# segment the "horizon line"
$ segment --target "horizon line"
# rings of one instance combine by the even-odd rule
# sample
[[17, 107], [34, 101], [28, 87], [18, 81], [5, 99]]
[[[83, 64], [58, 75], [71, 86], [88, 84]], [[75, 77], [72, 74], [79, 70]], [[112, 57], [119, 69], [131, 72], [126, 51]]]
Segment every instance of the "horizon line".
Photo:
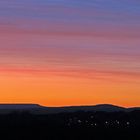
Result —
[[60, 106], [62, 105], [58, 106], [55, 106], [51, 105], [53, 106], [48, 105], [48, 106], [47, 105], [43, 105], [38, 103], [20, 103], [16, 102], [18, 103], [0, 103], [0, 105], [35, 105], [43, 107], [55, 107], [57, 108], [62, 107], [87, 107], [101, 105], [109, 105], [118, 107], [127, 108], [135, 108], [140, 107], [140, 105], [138, 106], [126, 106], [114, 104], [109, 103], [105, 103], [93, 104], [89, 104], [91, 105], [87, 104], [73, 105], [64, 105]]

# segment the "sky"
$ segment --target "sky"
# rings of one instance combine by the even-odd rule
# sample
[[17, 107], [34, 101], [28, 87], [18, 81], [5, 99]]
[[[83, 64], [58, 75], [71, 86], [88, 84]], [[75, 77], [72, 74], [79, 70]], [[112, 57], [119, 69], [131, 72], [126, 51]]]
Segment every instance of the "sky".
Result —
[[137, 0], [23, 0], [0, 0], [0, 103], [36, 103], [47, 106], [65, 106], [78, 105], [111, 104], [123, 106], [127, 107], [132, 106], [140, 106], [140, 15], [140, 2]]

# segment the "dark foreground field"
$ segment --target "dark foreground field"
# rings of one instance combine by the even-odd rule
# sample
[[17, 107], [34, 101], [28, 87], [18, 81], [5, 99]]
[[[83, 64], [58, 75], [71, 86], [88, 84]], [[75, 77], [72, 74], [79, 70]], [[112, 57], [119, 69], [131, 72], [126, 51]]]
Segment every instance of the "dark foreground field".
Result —
[[40, 115], [34, 115], [27, 112], [14, 112], [10, 114], [6, 115], [0, 115], [0, 137], [4, 140], [8, 139], [11, 140], [32, 140], [30, 139], [37, 140], [140, 140], [140, 111], [134, 111], [132, 112], [118, 112], [114, 113], [98, 112], [95, 113], [91, 112], [87, 112], [65, 113], [58, 114]]

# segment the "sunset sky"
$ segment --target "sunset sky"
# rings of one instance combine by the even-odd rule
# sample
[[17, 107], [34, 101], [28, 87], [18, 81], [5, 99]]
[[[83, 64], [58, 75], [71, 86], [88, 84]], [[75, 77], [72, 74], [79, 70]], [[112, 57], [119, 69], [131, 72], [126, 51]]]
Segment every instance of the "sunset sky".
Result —
[[89, 105], [106, 103], [124, 106], [140, 106], [140, 0], [0, 0], [0, 103], [37, 103], [42, 105], [51, 106]]

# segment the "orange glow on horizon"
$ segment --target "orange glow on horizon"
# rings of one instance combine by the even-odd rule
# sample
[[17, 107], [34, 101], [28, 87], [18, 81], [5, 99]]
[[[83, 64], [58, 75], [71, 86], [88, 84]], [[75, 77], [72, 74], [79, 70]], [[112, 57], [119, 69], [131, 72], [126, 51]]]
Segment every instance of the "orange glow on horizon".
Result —
[[[92, 79], [81, 77], [75, 78], [75, 75], [70, 77], [65, 74], [63, 76], [61, 75], [55, 75], [51, 74], [42, 76], [33, 74], [14, 73], [9, 74], [11, 73], [4, 73], [1, 75], [0, 84], [1, 85], [0, 92], [1, 93], [0, 103], [34, 103], [47, 106], [61, 106], [84, 105], [89, 105], [102, 104], [104, 103], [117, 105], [127, 107], [135, 106], [139, 106], [140, 94], [139, 96], [140, 88], [138, 85], [139, 84], [139, 80], [135, 78], [131, 77], [132, 78], [127, 79], [127, 77], [117, 79], [117, 76], [113, 75], [112, 75], [110, 79], [103, 79], [103, 74], [101, 77], [97, 76], [96, 78], [90, 78]], [[105, 76], [109, 77], [109, 74]]]

